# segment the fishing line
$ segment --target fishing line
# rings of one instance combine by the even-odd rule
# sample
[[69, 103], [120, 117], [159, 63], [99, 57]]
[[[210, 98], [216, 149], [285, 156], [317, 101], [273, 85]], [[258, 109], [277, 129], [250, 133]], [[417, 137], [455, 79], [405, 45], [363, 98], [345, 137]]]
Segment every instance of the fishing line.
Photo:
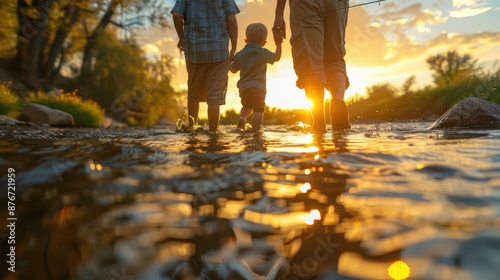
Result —
[[298, 19], [297, 21], [299, 21], [313, 17], [333, 13], [340, 11], [347, 10], [353, 8], [359, 7], [372, 4], [378, 3], [380, 7], [381, 2], [385, 2], [389, 0], [373, 0], [375, 1], [366, 2], [345, 7], [333, 10], [318, 14], [316, 14]]

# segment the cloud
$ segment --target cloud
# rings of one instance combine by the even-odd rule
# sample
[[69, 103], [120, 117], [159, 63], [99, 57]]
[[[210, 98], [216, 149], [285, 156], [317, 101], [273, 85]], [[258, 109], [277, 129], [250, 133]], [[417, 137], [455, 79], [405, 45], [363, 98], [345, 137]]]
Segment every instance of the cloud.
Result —
[[492, 7], [488, 5], [488, 0], [453, 0], [453, 6], [454, 10], [450, 11], [450, 16], [456, 18], [460, 18], [474, 16], [481, 14], [488, 11], [492, 9]]
[[158, 47], [154, 44], [147, 44], [143, 46], [142, 45], [142, 49], [146, 54], [146, 55], [150, 56], [155, 55], [161, 55], [161, 53]]

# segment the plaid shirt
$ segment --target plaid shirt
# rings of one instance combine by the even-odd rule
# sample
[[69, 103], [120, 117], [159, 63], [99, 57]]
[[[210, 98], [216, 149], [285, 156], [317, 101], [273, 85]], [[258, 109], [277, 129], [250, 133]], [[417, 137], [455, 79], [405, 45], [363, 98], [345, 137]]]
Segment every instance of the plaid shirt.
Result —
[[182, 15], [184, 22], [184, 38], [183, 43], [185, 51], [186, 61], [193, 63], [209, 63], [222, 61], [229, 58], [229, 53], [228, 46], [230, 38], [226, 23], [226, 17], [240, 12], [234, 0], [177, 0], [171, 12], [176, 12]]

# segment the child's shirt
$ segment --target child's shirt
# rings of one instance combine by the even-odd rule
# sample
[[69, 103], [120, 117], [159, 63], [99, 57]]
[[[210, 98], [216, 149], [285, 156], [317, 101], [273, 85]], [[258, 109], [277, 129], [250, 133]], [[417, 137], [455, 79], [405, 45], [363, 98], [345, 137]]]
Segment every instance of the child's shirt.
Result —
[[184, 20], [184, 36], [183, 43], [185, 51], [186, 61], [193, 63], [207, 63], [223, 61], [229, 58], [229, 53], [228, 46], [230, 37], [226, 22], [227, 17], [240, 12], [234, 0], [177, 0], [171, 11], [181, 14]]
[[240, 93], [249, 88], [258, 88], [266, 91], [266, 79], [267, 63], [272, 64], [275, 62], [276, 54], [263, 47], [256, 43], [247, 43], [244, 48], [235, 54], [234, 60], [231, 66], [233, 70], [240, 71], [240, 78], [237, 84]]

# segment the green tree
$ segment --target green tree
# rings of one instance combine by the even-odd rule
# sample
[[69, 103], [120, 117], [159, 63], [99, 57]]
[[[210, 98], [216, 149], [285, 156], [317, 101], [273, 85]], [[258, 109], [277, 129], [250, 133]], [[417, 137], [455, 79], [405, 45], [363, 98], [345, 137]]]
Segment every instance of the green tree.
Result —
[[147, 126], [155, 123], [161, 118], [173, 120], [182, 114], [182, 107], [178, 105], [181, 101], [171, 85], [171, 77], [174, 70], [172, 58], [163, 56], [155, 60], [149, 60], [144, 57], [144, 53], [133, 39], [119, 40], [114, 32], [106, 32], [105, 36], [100, 36], [98, 41], [95, 56], [96, 61], [92, 74], [90, 97], [103, 105], [111, 116], [121, 121], [126, 121], [130, 124], [135, 125]]
[[384, 83], [382, 84], [377, 84], [367, 88], [367, 93], [368, 97], [367, 99], [371, 101], [378, 102], [390, 99], [394, 99], [396, 95], [397, 90], [389, 83]]
[[409, 94], [413, 94], [414, 92], [413, 88], [415, 85], [416, 79], [415, 75], [413, 75], [407, 79], [402, 85], [401, 87], [401, 91], [406, 95]]
[[[110, 24], [115, 26], [115, 27], [128, 30], [135, 25], [144, 25], [147, 23], [164, 27], [167, 26], [167, 19], [165, 15], [167, 14], [165, 3], [161, 1], [155, 0], [101, 0], [96, 1], [103, 14], [97, 24], [92, 27], [85, 24], [87, 32], [87, 42], [84, 48], [83, 52], [80, 76], [81, 84], [85, 84], [89, 81], [93, 65], [93, 59], [98, 38]], [[126, 16], [124, 20], [118, 20], [119, 13]]]
[[472, 77], [474, 72], [477, 68], [476, 67], [477, 60], [473, 60], [469, 54], [465, 54], [461, 55], [456, 51], [449, 51], [445, 54], [439, 54], [429, 57], [426, 61], [429, 66], [430, 70], [434, 72], [433, 76], [436, 86], [449, 86], [458, 81], [462, 79]]

